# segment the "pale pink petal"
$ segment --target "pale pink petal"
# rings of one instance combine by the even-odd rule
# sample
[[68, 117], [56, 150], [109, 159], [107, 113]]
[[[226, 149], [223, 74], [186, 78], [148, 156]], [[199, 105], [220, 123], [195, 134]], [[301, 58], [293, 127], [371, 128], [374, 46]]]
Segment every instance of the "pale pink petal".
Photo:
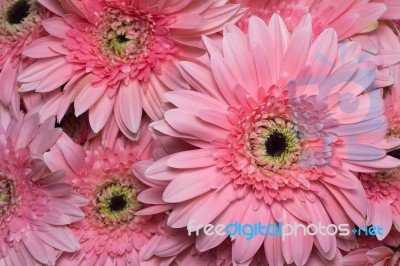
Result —
[[53, 17], [43, 21], [43, 26], [46, 31], [52, 35], [59, 38], [63, 39], [67, 37], [66, 32], [72, 28], [67, 24], [65, 22], [63, 18]]
[[167, 202], [173, 203], [176, 202], [180, 202], [185, 200], [190, 199], [205, 193], [211, 190], [211, 183], [215, 177], [218, 173], [218, 170], [215, 169], [215, 167], [209, 167], [207, 168], [201, 168], [187, 172], [183, 172], [177, 175], [168, 186], [165, 191], [163, 195], [163, 199]]
[[124, 124], [128, 130], [134, 133], [138, 131], [140, 124], [142, 116], [141, 90], [142, 89], [137, 82], [133, 82], [126, 86], [122, 86], [119, 91], [117, 95], [116, 102], [117, 107], [116, 112], [118, 112]]
[[63, 136], [57, 141], [57, 145], [64, 156], [66, 161], [68, 162], [68, 164], [75, 173], [79, 173], [83, 170], [85, 163], [85, 159], [86, 155], [84, 149], [79, 145], [73, 142], [70, 138], [65, 135], [61, 135]]
[[113, 110], [113, 106], [115, 99], [115, 97], [111, 98], [106, 94], [104, 94], [96, 104], [89, 109], [89, 118], [90, 124], [94, 132], [97, 133], [104, 127]]
[[372, 225], [383, 228], [383, 232], [382, 230], [383, 235], [377, 234], [378, 241], [379, 240], [383, 240], [387, 235], [391, 229], [393, 221], [392, 214], [392, 209], [389, 202], [388, 203], [385, 199], [382, 199], [378, 200], [373, 200], [368, 203], [370, 203], [371, 221]]
[[23, 54], [26, 56], [34, 58], [43, 58], [59, 56], [61, 54], [54, 51], [51, 47], [54, 45], [59, 45], [61, 42], [61, 40], [55, 37], [51, 36], [48, 36], [43, 38], [39, 39], [34, 42], [33, 42], [25, 49]]
[[38, 236], [40, 238], [45, 242], [50, 245], [57, 248], [57, 249], [62, 250], [67, 252], [71, 252], [75, 251], [79, 248], [79, 244], [75, 238], [70, 230], [63, 230], [59, 228], [55, 227], [52, 227], [45, 231], [37, 231], [36, 233]]
[[217, 151], [213, 150], [194, 150], [192, 151], [185, 151], [172, 156], [167, 160], [167, 164], [169, 167], [176, 168], [198, 168], [207, 167], [213, 165], [215, 165], [216, 162], [212, 155]]
[[65, 12], [58, 1], [56, 0], [38, 0], [41, 4], [54, 13], [60, 16], [64, 15]]
[[[76, 95], [74, 102], [75, 116], [79, 116], [91, 108], [96, 104], [97, 104], [102, 97], [107, 97], [106, 95], [107, 85], [105, 84], [98, 87], [92, 87], [90, 83], [90, 77], [84, 78], [71, 90], [77, 90]], [[82, 88], [80, 89], [74, 89], [76, 88]]]
[[16, 81], [18, 71], [18, 67], [13, 65], [15, 64], [14, 63], [8, 60], [7, 60], [2, 69], [0, 75], [0, 83], [2, 84], [2, 88], [0, 91], [0, 97], [1, 103], [7, 106], [10, 104], [12, 96], [16, 91], [17, 86]]

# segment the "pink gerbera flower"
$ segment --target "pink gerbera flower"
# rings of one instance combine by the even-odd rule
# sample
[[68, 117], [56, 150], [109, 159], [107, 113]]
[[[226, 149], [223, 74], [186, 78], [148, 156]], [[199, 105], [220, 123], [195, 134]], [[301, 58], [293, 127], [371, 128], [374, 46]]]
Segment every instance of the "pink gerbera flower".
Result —
[[[107, 124], [107, 132], [116, 126], [129, 138], [135, 140], [142, 116], [142, 106], [153, 121], [162, 118], [161, 104], [164, 100], [163, 93], [169, 90], [188, 88], [187, 84], [180, 75], [177, 64], [180, 59], [190, 60], [202, 54], [200, 35], [209, 35], [220, 31], [225, 22], [238, 20], [243, 12], [238, 5], [225, 5], [223, 1], [200, 1], [186, 0], [178, 2], [170, 0], [166, 1], [114, 1], [110, 0], [89, 2], [59, 1], [70, 14], [62, 15], [59, 7], [53, 10], [63, 16], [49, 19], [43, 23], [50, 36], [36, 41], [25, 50], [24, 55], [39, 59], [21, 75], [18, 80], [23, 83], [21, 90], [43, 92], [52, 91], [67, 82], [58, 103], [59, 108], [56, 112], [59, 121], [62, 119], [70, 103], [74, 102], [77, 117], [89, 109], [89, 122], [96, 134]], [[40, 0], [46, 6], [53, 7], [59, 3], [55, 0]]]
[[267, 22], [275, 12], [280, 14], [288, 27], [289, 31], [293, 31], [296, 26], [305, 14], [310, 13], [313, 19], [313, 35], [317, 36], [325, 29], [334, 27], [340, 41], [358, 33], [371, 31], [377, 27], [377, 20], [382, 17], [387, 9], [386, 5], [382, 3], [375, 3], [370, 0], [363, 1], [353, 0], [323, 1], [315, 0], [291, 0], [287, 1], [271, 0], [230, 0], [231, 3], [238, 3], [249, 9], [245, 16], [239, 21], [238, 26], [245, 30], [247, 27], [249, 18], [254, 14]]
[[50, 174], [42, 158], [42, 154], [52, 146], [61, 134], [61, 130], [54, 128], [54, 118], [47, 120], [40, 126], [38, 114], [23, 117], [21, 121], [14, 121], [4, 108], [0, 106], [0, 253], [0, 265], [26, 265], [33, 266], [39, 263], [54, 265], [57, 251], [74, 252], [80, 245], [66, 225], [81, 220], [85, 214], [78, 208], [86, 203], [85, 199], [77, 193], [72, 191], [72, 186], [64, 182], [65, 172], [61, 170]]
[[363, 34], [359, 34], [351, 37], [351, 40], [359, 42], [363, 50], [376, 56], [379, 58], [379, 65], [377, 75], [376, 87], [399, 86], [399, 84], [393, 84], [394, 82], [399, 83], [399, 74], [398, 74], [400, 63], [400, 43], [398, 33], [393, 30], [395, 28], [393, 23], [387, 21], [385, 22], [382, 21], [374, 31]]
[[113, 148], [104, 148], [100, 146], [85, 152], [82, 147], [74, 143], [65, 135], [58, 143], [56, 148], [45, 154], [45, 158], [53, 172], [64, 168], [69, 175], [76, 191], [80, 192], [89, 199], [89, 204], [82, 209], [87, 216], [82, 220], [69, 226], [78, 238], [82, 248], [74, 253], [63, 253], [57, 262], [60, 265], [139, 265], [139, 251], [152, 235], [160, 233], [165, 222], [165, 215], [160, 215], [141, 217], [134, 214], [145, 206], [137, 200], [137, 196], [146, 186], [131, 173], [131, 166], [140, 159], [148, 159], [151, 155], [152, 138], [147, 129], [148, 121], [146, 119], [141, 130], [141, 137], [139, 142], [126, 142], [119, 138]]
[[[389, 233], [393, 225], [400, 231], [400, 168], [396, 168], [376, 173], [365, 173], [358, 175], [366, 191], [370, 207], [370, 220], [373, 226], [381, 226], [383, 229], [383, 235], [377, 235], [378, 240], [382, 240]], [[388, 127], [385, 140], [379, 146], [391, 151], [387, 154], [400, 159], [400, 126], [399, 107], [398, 103], [400, 99], [399, 90], [400, 92], [400, 63], [388, 68], [387, 71], [394, 77], [394, 84], [388, 90], [388, 94], [385, 98], [386, 106], [386, 115], [388, 118]], [[398, 47], [395, 49], [400, 49], [400, 42], [398, 38], [394, 39], [386, 39], [386, 45], [390, 45], [390, 43], [394, 43]]]
[[[310, 13], [313, 19], [313, 37], [317, 36], [324, 30], [328, 28], [334, 28], [337, 33], [339, 41], [349, 38], [356, 41], [360, 41], [364, 50], [375, 55], [379, 54], [379, 70], [400, 61], [400, 54], [399, 50], [392, 50], [387, 48], [386, 42], [387, 38], [380, 40], [386, 29], [374, 30], [386, 23], [382, 21], [378, 22], [378, 20], [400, 18], [400, 13], [395, 13], [399, 6], [391, 0], [384, 0], [379, 3], [369, 0], [364, 1], [350, 0], [327, 1], [309, 0], [292, 0], [288, 1], [268, 0], [232, 0], [231, 3], [238, 3], [250, 9], [244, 17], [238, 22], [238, 26], [243, 30], [247, 29], [248, 20], [251, 15], [257, 15], [266, 22], [270, 19], [271, 15], [276, 12], [281, 15], [288, 27], [289, 31], [293, 31], [300, 20], [305, 14]], [[376, 76], [376, 87], [384, 87], [390, 85], [393, 80], [391, 76], [384, 71], [379, 71]]]
[[343, 258], [340, 265], [345, 266], [358, 266], [356, 265], [365, 266], [394, 266], [400, 264], [400, 234], [398, 231], [392, 230], [383, 241], [379, 241], [373, 237], [360, 237], [358, 243], [359, 247], [355, 250], [350, 253]]
[[0, 91], [0, 100], [5, 106], [9, 106], [14, 117], [20, 116], [20, 96], [17, 92], [17, 76], [19, 72], [29, 64], [30, 60], [22, 56], [23, 50], [33, 41], [42, 36], [44, 31], [41, 24], [42, 20], [49, 17], [49, 12], [35, 0], [2, 0], [0, 3], [0, 15], [1, 19], [0, 26], [0, 67], [1, 71], [0, 78], [0, 84], [2, 84], [2, 88]]
[[[380, 91], [366, 92], [374, 84], [376, 67], [373, 57], [364, 56], [358, 43], [348, 42], [339, 44], [334, 29], [326, 29], [312, 42], [311, 16], [305, 16], [291, 35], [280, 16], [273, 15], [268, 26], [258, 17], [250, 18], [248, 36], [231, 24], [227, 23], [221, 47], [207, 38], [203, 38], [211, 59], [209, 66], [186, 62], [181, 63], [182, 72], [188, 83], [199, 92], [180, 90], [168, 93], [164, 96], [177, 108], [166, 111], [164, 120], [152, 124], [153, 131], [182, 139], [199, 148], [174, 154], [157, 161], [147, 169], [146, 174], [150, 179], [170, 181], [162, 195], [162, 201], [175, 204], [167, 223], [173, 227], [185, 227], [192, 219], [197, 224], [258, 223], [320, 224], [324, 225], [346, 223], [350, 225], [365, 225], [368, 211], [367, 199], [361, 183], [351, 171], [375, 171], [399, 166], [400, 162], [394, 158], [386, 155], [385, 150], [375, 146], [384, 139], [387, 127]], [[258, 235], [248, 242], [243, 235], [233, 237], [233, 258], [236, 263], [247, 263], [264, 243], [266, 257], [270, 265], [296, 264], [303, 265], [308, 259], [313, 246], [328, 260], [334, 259], [337, 248], [336, 236], [319, 234], [315, 236], [298, 234], [285, 239]], [[197, 248], [203, 251], [213, 248], [225, 240], [226, 236], [204, 236], [198, 238]]]
[[396, 169], [383, 171], [378, 173], [360, 174], [360, 179], [365, 189], [370, 207], [370, 216], [371, 224], [375, 226], [379, 226], [383, 228], [382, 235], [376, 235], [379, 240], [384, 239], [391, 229], [393, 224], [400, 231], [400, 168]]

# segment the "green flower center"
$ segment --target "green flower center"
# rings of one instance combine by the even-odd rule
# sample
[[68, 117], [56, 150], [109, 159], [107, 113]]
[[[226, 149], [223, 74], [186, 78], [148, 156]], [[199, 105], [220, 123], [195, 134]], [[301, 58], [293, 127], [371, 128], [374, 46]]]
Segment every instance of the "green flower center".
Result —
[[296, 126], [289, 121], [278, 117], [263, 117], [265, 118], [254, 122], [252, 130], [247, 136], [247, 145], [248, 155], [252, 158], [252, 162], [259, 167], [263, 168], [265, 170], [274, 172], [287, 166], [296, 161], [301, 151], [301, 145], [298, 136]]
[[5, 20], [10, 24], [14, 25], [19, 24], [27, 17], [28, 17], [30, 9], [30, 5], [28, 1], [26, 0], [19, 0], [12, 4], [5, 14]]
[[[268, 127], [261, 126], [257, 131], [262, 130], [258, 136], [253, 148], [265, 163], [285, 163], [287, 157], [295, 153], [297, 149], [297, 144], [298, 140], [293, 126], [289, 122], [277, 123], [273, 120], [268, 123]], [[282, 122], [282, 120], [278, 120], [276, 121]]]
[[123, 60], [128, 60], [128, 61], [140, 58], [148, 53], [152, 49], [155, 37], [155, 25], [151, 17], [147, 17], [147, 18], [140, 16], [127, 15], [118, 10], [110, 10], [102, 14], [102, 18], [99, 27], [94, 28], [94, 34], [99, 41], [100, 46], [107, 56], [118, 61]]
[[132, 184], [124, 183], [123, 184], [117, 183], [112, 183], [106, 185], [101, 188], [97, 196], [96, 205], [97, 213], [102, 221], [107, 224], [122, 224], [128, 222], [134, 218], [135, 212], [141, 208], [142, 204], [137, 200], [137, 196], [140, 190]]
[[127, 47], [130, 45], [131, 40], [128, 38], [127, 38], [125, 34], [116, 34], [113, 32], [112, 32], [108, 35], [110, 35], [109, 40], [108, 38], [109, 43], [108, 45], [110, 50], [116, 55], [119, 56], [124, 56], [126, 52]]

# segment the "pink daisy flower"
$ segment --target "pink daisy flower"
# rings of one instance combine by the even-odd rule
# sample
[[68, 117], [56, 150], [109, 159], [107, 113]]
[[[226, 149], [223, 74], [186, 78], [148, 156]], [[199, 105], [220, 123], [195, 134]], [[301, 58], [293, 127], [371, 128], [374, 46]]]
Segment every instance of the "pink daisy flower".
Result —
[[400, 254], [399, 250], [400, 246], [400, 234], [398, 231], [392, 230], [388, 236], [382, 241], [378, 241], [375, 237], [361, 237], [358, 242], [359, 246], [358, 249], [354, 250], [343, 258], [340, 265], [345, 266], [355, 266], [359, 265], [366, 266], [394, 266], [400, 264]]
[[[380, 226], [383, 228], [382, 235], [377, 235], [377, 239], [381, 240], [385, 238], [392, 228], [392, 223], [400, 231], [400, 170], [398, 167], [397, 169], [389, 170], [377, 173], [363, 173], [359, 175], [360, 180], [363, 185], [366, 192], [370, 208], [370, 223], [375, 226]], [[388, 153], [392, 155], [394, 153]]]
[[82, 220], [69, 226], [78, 238], [81, 246], [80, 250], [74, 253], [63, 253], [57, 262], [60, 265], [139, 265], [139, 251], [152, 235], [160, 233], [165, 223], [165, 215], [160, 215], [141, 217], [134, 214], [145, 206], [137, 200], [137, 195], [147, 186], [133, 175], [131, 169], [133, 164], [142, 159], [147, 159], [151, 156], [152, 146], [152, 138], [147, 129], [148, 123], [146, 118], [140, 133], [142, 138], [137, 142], [125, 141], [118, 138], [113, 148], [106, 148], [99, 146], [85, 152], [82, 147], [74, 143], [65, 135], [58, 143], [56, 148], [45, 154], [45, 159], [53, 171], [65, 169], [70, 178], [75, 190], [82, 194], [89, 199], [89, 204], [82, 209], [87, 216]]
[[[370, 221], [372, 225], [383, 227], [383, 235], [377, 235], [378, 240], [382, 240], [389, 233], [393, 225], [400, 231], [400, 168], [396, 168], [376, 173], [363, 173], [358, 176], [365, 189], [370, 207]], [[381, 142], [380, 147], [384, 148], [391, 152], [387, 153], [396, 158], [400, 159], [400, 122], [398, 101], [400, 100], [400, 64], [393, 65], [386, 70], [394, 77], [394, 85], [390, 88], [387, 96], [385, 97], [386, 107], [385, 113], [388, 118], [388, 127], [385, 140]], [[391, 40], [396, 44], [398, 49], [400, 49], [400, 43], [399, 39]], [[390, 44], [390, 41], [386, 41], [385, 44]]]
[[[377, 19], [385, 17], [384, 14], [388, 7], [383, 3], [377, 3], [370, 0], [363, 1], [351, 0], [339, 0], [334, 2], [330, 1], [306, 0], [291, 0], [287, 1], [271, 0], [230, 0], [231, 3], [237, 3], [250, 9], [243, 18], [239, 21], [238, 26], [244, 30], [247, 28], [249, 18], [254, 14], [267, 22], [275, 12], [282, 17], [286, 24], [289, 31], [293, 31], [298, 23], [306, 13], [310, 13], [313, 19], [313, 35], [318, 36], [324, 29], [333, 28], [336, 30], [339, 40], [343, 40], [358, 33], [371, 31], [377, 27]], [[380, 2], [391, 2], [386, 0]]]
[[[359, 42], [363, 50], [379, 58], [379, 64], [375, 86], [378, 87], [385, 87], [393, 85], [393, 83], [399, 81], [399, 77], [398, 71], [400, 63], [400, 43], [398, 33], [394, 32], [394, 28], [393, 23], [385, 22], [380, 22], [378, 27], [374, 31], [363, 34], [356, 35], [351, 37], [351, 40]], [[398, 84], [394, 85], [398, 87]]]
[[[60, 7], [54, 8], [59, 2], [52, 0], [41, 0], [41, 3], [63, 16], [46, 20], [43, 24], [51, 36], [37, 40], [25, 50], [24, 55], [39, 59], [21, 74], [17, 80], [23, 83], [21, 91], [49, 92], [59, 88], [62, 84], [67, 83], [59, 98], [56, 114], [59, 122], [62, 119], [70, 103], [74, 102], [76, 117], [89, 110], [89, 123], [96, 134], [106, 126], [106, 131], [113, 131], [117, 126], [129, 139], [136, 140], [142, 114], [142, 107], [152, 120], [162, 119], [163, 92], [189, 87], [180, 75], [177, 64], [180, 59], [191, 60], [203, 53], [200, 36], [213, 34], [221, 30], [224, 23], [228, 21], [237, 21], [244, 11], [237, 5], [227, 5], [220, 1], [201, 1], [185, 0], [180, 2], [172, 1], [114, 1], [110, 0], [89, 2], [68, 1], [60, 1], [69, 14], [63, 15]], [[53, 110], [44, 110], [48, 113]]]
[[[239, 27], [246, 32], [249, 17], [254, 14], [260, 17], [266, 22], [270, 19], [271, 15], [276, 12], [281, 15], [288, 27], [289, 31], [293, 31], [300, 20], [305, 14], [310, 13], [313, 19], [313, 37], [317, 36], [325, 29], [330, 28], [334, 28], [338, 35], [338, 40], [343, 40], [349, 38], [355, 41], [360, 41], [364, 50], [375, 55], [379, 54], [379, 70], [400, 61], [400, 54], [399, 50], [392, 50], [387, 48], [385, 42], [386, 38], [382, 36], [384, 29], [375, 30], [379, 25], [386, 24], [383, 22], [378, 23], [378, 20], [400, 18], [400, 13], [396, 13], [398, 6], [394, 1], [390, 0], [379, 1], [380, 3], [369, 0], [365, 1], [349, 0], [328, 1], [306, 0], [293, 0], [284, 2], [275, 0], [259, 1], [261, 0], [233, 0], [232, 3], [238, 3], [250, 9], [238, 23]], [[376, 87], [383, 87], [391, 85], [393, 81], [392, 77], [384, 71], [379, 71], [376, 76]]]
[[[373, 57], [364, 56], [358, 43], [348, 42], [339, 44], [334, 29], [326, 29], [312, 42], [311, 16], [305, 16], [291, 35], [280, 16], [273, 15], [268, 26], [258, 17], [250, 18], [248, 36], [231, 24], [227, 23], [222, 43], [222, 48], [207, 38], [203, 38], [211, 59], [209, 66], [186, 62], [181, 63], [182, 72], [188, 83], [197, 91], [175, 91], [164, 94], [168, 101], [177, 107], [166, 112], [164, 121], [155, 122], [150, 126], [156, 132], [182, 139], [199, 148], [174, 154], [157, 161], [146, 170], [147, 178], [170, 182], [161, 196], [163, 201], [176, 204], [169, 217], [168, 224], [175, 228], [186, 227], [191, 219], [196, 224], [258, 223], [319, 224], [324, 225], [345, 223], [358, 226], [365, 225], [368, 211], [367, 199], [361, 183], [351, 171], [369, 172], [400, 166], [399, 160], [386, 155], [385, 150], [374, 146], [385, 138], [387, 125], [380, 91], [366, 92], [374, 84], [376, 67]], [[243, 235], [233, 237], [233, 258], [236, 264], [249, 262], [263, 244], [268, 264], [279, 265], [294, 263], [303, 265], [307, 261], [314, 246], [325, 259], [332, 260], [337, 252], [336, 236], [318, 234], [314, 236], [301, 234], [285, 239], [259, 235], [248, 242]], [[209, 236], [203, 235], [198, 237], [196, 246], [202, 250], [214, 248], [224, 241], [226, 236]]]
[[2, 84], [2, 88], [0, 91], [0, 100], [2, 104], [9, 107], [14, 117], [20, 116], [20, 96], [17, 92], [18, 85], [16, 80], [19, 73], [28, 66], [31, 60], [22, 56], [23, 50], [34, 40], [44, 35], [44, 31], [41, 24], [42, 20], [49, 17], [49, 12], [35, 0], [3, 0], [0, 4], [0, 14], [1, 18], [0, 27], [0, 84]]
[[78, 250], [80, 245], [66, 225], [84, 218], [84, 213], [78, 208], [86, 203], [86, 199], [79, 194], [72, 191], [72, 186], [64, 182], [65, 172], [61, 170], [50, 174], [42, 158], [42, 154], [54, 144], [61, 134], [61, 130], [54, 128], [54, 118], [46, 120], [43, 124], [39, 125], [39, 118], [37, 114], [23, 117], [20, 121], [13, 120], [0, 103], [0, 217], [0, 265], [36, 265], [40, 263], [54, 265], [58, 251], [72, 252]]
[[[393, 85], [388, 88], [386, 98], [385, 96], [386, 109], [385, 113], [388, 118], [388, 137], [395, 139], [400, 139], [400, 107], [398, 103], [400, 99], [400, 64], [396, 64], [388, 68], [387, 71], [390, 73], [394, 80]], [[397, 48], [400, 49], [400, 40], [397, 38]]]

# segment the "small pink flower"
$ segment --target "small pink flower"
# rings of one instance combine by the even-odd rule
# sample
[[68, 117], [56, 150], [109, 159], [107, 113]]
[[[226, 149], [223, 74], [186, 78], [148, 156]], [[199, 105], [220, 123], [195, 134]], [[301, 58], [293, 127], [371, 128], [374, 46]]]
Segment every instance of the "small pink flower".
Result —
[[355, 250], [351, 252], [342, 259], [340, 265], [345, 266], [394, 266], [400, 264], [400, 234], [398, 231], [392, 230], [386, 237], [383, 241], [379, 241], [374, 237], [360, 237], [358, 240], [359, 247]]
[[50, 16], [49, 12], [35, 0], [3, 0], [0, 4], [0, 67], [1, 71], [0, 76], [0, 84], [2, 84], [2, 88], [0, 91], [0, 100], [2, 104], [9, 107], [14, 117], [19, 116], [20, 102], [20, 95], [17, 93], [18, 87], [16, 79], [18, 74], [30, 64], [31, 60], [22, 56], [23, 50], [33, 41], [45, 35], [44, 30], [41, 24], [42, 20]]
[[167, 217], [163, 214], [151, 216], [139, 216], [135, 213], [147, 205], [138, 201], [137, 197], [140, 192], [147, 188], [146, 184], [142, 183], [131, 171], [133, 164], [140, 160], [149, 159], [152, 155], [152, 138], [147, 129], [148, 123], [147, 118], [140, 130], [141, 137], [137, 143], [118, 138], [113, 148], [99, 146], [86, 151], [80, 146], [74, 143], [65, 135], [57, 142], [57, 147], [45, 154], [45, 158], [50, 167], [54, 171], [65, 169], [75, 190], [89, 199], [89, 204], [82, 209], [87, 216], [82, 220], [71, 225], [71, 229], [79, 239], [81, 249], [74, 253], [63, 253], [57, 261], [58, 265], [81, 265], [85, 266], [100, 265], [139, 265], [139, 252], [152, 235], [161, 233]]
[[370, 216], [371, 224], [377, 227], [379, 226], [383, 228], [382, 235], [376, 235], [379, 240], [384, 239], [391, 229], [393, 224], [400, 231], [400, 169], [393, 169], [378, 173], [360, 174], [360, 179], [366, 192], [370, 208]]
[[[379, 26], [375, 34], [368, 37], [370, 39], [362, 38], [359, 39], [369, 48], [377, 48], [370, 51], [376, 51], [382, 60], [389, 63], [384, 70], [392, 80], [393, 85], [386, 88], [385, 103], [386, 103], [385, 114], [388, 119], [388, 128], [385, 135], [385, 139], [376, 145], [387, 150], [389, 155], [399, 159], [400, 157], [400, 130], [399, 103], [400, 97], [399, 93], [400, 89], [400, 63], [389, 64], [395, 55], [391, 51], [400, 51], [400, 40], [387, 25], [384, 24]], [[366, 192], [370, 208], [370, 221], [372, 225], [383, 227], [383, 235], [376, 235], [379, 240], [384, 239], [389, 232], [393, 225], [400, 231], [400, 168], [395, 168], [376, 173], [363, 173], [359, 174], [360, 181], [363, 185]]]
[[42, 154], [55, 143], [61, 134], [61, 130], [54, 128], [54, 119], [50, 118], [40, 125], [38, 114], [22, 117], [20, 121], [16, 121], [0, 106], [0, 240], [0, 265], [26, 265], [33, 266], [39, 263], [55, 265], [57, 251], [75, 252], [80, 245], [66, 225], [83, 219], [84, 213], [78, 208], [86, 204], [86, 200], [79, 194], [72, 191], [72, 186], [64, 182], [65, 172], [61, 170], [50, 174], [42, 158]]
[[[238, 24], [244, 31], [247, 27], [249, 18], [253, 15], [258, 16], [266, 22], [270, 20], [271, 16], [275, 13], [279, 14], [285, 22], [289, 31], [293, 31], [304, 15], [310, 13], [313, 19], [313, 35], [318, 36], [324, 30], [328, 28], [334, 28], [337, 33], [339, 40], [343, 40], [351, 36], [356, 34], [373, 30], [377, 25], [378, 18], [386, 18], [387, 5], [381, 3], [377, 3], [369, 0], [365, 1], [343, 0], [338, 0], [334, 2], [330, 1], [306, 0], [290, 0], [286, 1], [274, 0], [230, 0], [231, 3], [238, 3], [242, 6], [250, 9], [247, 13], [239, 22]], [[382, 2], [391, 2], [391, 0], [381, 1]]]
[[[62, 119], [70, 103], [74, 102], [77, 117], [89, 109], [89, 122], [95, 133], [106, 127], [106, 131], [111, 131], [117, 126], [129, 139], [136, 140], [142, 114], [142, 107], [152, 120], [162, 119], [162, 103], [165, 101], [163, 95], [165, 91], [188, 88], [177, 67], [179, 60], [193, 60], [204, 53], [200, 36], [213, 34], [221, 30], [224, 23], [228, 21], [237, 21], [244, 11], [237, 5], [226, 5], [222, 2], [185, 0], [180, 2], [172, 1], [95, 1], [89, 2], [64, 0], [60, 2], [66, 11], [61, 10], [59, 5], [55, 10], [62, 16], [45, 20], [43, 25], [50, 35], [35, 42], [24, 51], [24, 55], [39, 59], [19, 76], [18, 80], [23, 83], [21, 91], [50, 92], [67, 82], [64, 90], [59, 92], [60, 96], [56, 113], [59, 122]], [[50, 8], [60, 4], [55, 0], [42, 0], [41, 3]], [[42, 112], [52, 113], [54, 111], [49, 109]]]
[[399, 6], [397, 0], [359, 1], [338, 0], [334, 2], [330, 1], [302, 0], [291, 0], [287, 1], [269, 0], [231, 0], [230, 3], [239, 3], [244, 7], [248, 7], [249, 10], [238, 23], [239, 27], [243, 30], [247, 32], [248, 20], [251, 15], [256, 15], [267, 22], [275, 11], [280, 14], [288, 27], [289, 31], [293, 31], [300, 20], [305, 14], [310, 13], [313, 19], [313, 36], [316, 37], [325, 29], [330, 28], [334, 28], [338, 35], [339, 40], [349, 39], [360, 42], [365, 51], [379, 56], [379, 66], [376, 81], [376, 87], [385, 87], [393, 84], [393, 77], [383, 69], [389, 66], [400, 62], [400, 53], [399, 48], [390, 47], [394, 39], [398, 38], [389, 28], [384, 20], [391, 19], [400, 19]]
[[375, 30], [364, 34], [361, 34], [350, 37], [351, 40], [359, 42], [363, 50], [377, 57], [379, 66], [378, 67], [378, 71], [376, 75], [376, 79], [375, 86], [382, 88], [394, 85], [396, 87], [400, 86], [399, 82], [400, 80], [400, 42], [398, 33], [394, 32], [392, 23], [381, 21]]

